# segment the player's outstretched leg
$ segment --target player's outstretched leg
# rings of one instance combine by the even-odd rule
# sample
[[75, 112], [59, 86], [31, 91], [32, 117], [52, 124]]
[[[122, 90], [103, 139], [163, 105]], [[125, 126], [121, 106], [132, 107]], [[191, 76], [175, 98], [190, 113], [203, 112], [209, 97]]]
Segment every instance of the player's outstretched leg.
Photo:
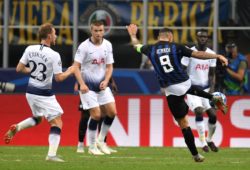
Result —
[[226, 114], [228, 111], [228, 107], [223, 101], [222, 97], [220, 96], [213, 96], [212, 100], [211, 100], [214, 105], [220, 110], [224, 113], [222, 114]]
[[4, 137], [5, 144], [9, 144], [14, 136], [17, 132], [17, 124], [12, 124], [14, 125], [11, 125], [9, 129], [6, 133]]

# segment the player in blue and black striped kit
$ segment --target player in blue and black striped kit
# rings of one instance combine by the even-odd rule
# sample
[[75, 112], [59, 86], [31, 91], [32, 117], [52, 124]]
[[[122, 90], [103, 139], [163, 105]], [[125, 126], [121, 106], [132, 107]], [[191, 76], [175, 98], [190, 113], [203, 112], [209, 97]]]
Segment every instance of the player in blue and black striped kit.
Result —
[[221, 61], [225, 65], [229, 64], [227, 60], [223, 55], [212, 54], [200, 51], [194, 51], [188, 48], [183, 45], [172, 42], [173, 40], [173, 35], [171, 30], [167, 28], [164, 28], [159, 31], [158, 40], [159, 40], [156, 44], [150, 45], [144, 45], [140, 44], [136, 36], [138, 27], [134, 24], [130, 24], [127, 28], [129, 34], [131, 39], [132, 43], [138, 52], [145, 54], [150, 60], [154, 68], [157, 77], [161, 87], [164, 91], [166, 96], [169, 108], [172, 114], [182, 130], [186, 145], [187, 145], [193, 157], [196, 162], [204, 162], [204, 157], [198, 153], [194, 140], [194, 137], [188, 122], [187, 114], [189, 109], [187, 104], [185, 103], [184, 98], [187, 93], [207, 98], [211, 100], [225, 113], [227, 112], [227, 106], [223, 103], [222, 99], [214, 96], [196, 87], [191, 86], [191, 81], [187, 73], [184, 69], [181, 64], [181, 59], [183, 56], [192, 57], [203, 59], [210, 59], [215, 58]]

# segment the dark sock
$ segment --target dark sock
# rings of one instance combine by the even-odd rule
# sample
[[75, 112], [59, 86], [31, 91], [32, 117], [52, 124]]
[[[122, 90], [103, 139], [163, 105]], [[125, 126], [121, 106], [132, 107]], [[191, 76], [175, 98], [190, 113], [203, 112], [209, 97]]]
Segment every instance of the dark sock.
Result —
[[187, 94], [190, 94], [205, 98], [209, 99], [210, 101], [213, 97], [213, 95], [204, 91], [200, 88], [195, 86], [191, 86], [191, 87], [187, 92]]
[[86, 134], [87, 126], [89, 118], [89, 114], [85, 112], [87, 111], [85, 110], [83, 111], [81, 111], [81, 115], [82, 113], [81, 118], [79, 123], [78, 138], [79, 142], [83, 142]]
[[193, 156], [198, 154], [198, 153], [195, 143], [193, 134], [190, 127], [189, 127], [182, 129], [183, 137], [184, 135], [185, 142], [190, 151]]
[[96, 120], [92, 119], [94, 118], [90, 118], [89, 124], [88, 127], [89, 125], [89, 130], [95, 131], [96, 129], [97, 131], [98, 122], [100, 121]]

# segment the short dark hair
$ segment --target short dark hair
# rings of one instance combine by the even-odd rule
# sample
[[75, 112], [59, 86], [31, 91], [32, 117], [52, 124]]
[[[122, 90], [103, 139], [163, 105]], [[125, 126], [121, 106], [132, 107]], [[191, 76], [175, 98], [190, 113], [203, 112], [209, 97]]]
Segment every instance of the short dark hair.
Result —
[[91, 20], [91, 25], [98, 26], [104, 25], [104, 24], [103, 20], [93, 20], [92, 22]]
[[161, 30], [160, 28], [159, 34], [164, 33], [173, 33], [172, 29], [168, 28], [162, 28]]
[[208, 30], [201, 28], [200, 30], [199, 28], [196, 32], [196, 35], [199, 35], [197, 34], [201, 32], [202, 33], [207, 33], [208, 35]]
[[230, 43], [227, 43], [225, 47], [229, 49], [237, 47], [236, 43], [232, 42], [228, 42]]
[[48, 34], [51, 34], [54, 27], [51, 23], [46, 23], [42, 25], [41, 25], [39, 29], [39, 38], [42, 39], [46, 39], [48, 36]]

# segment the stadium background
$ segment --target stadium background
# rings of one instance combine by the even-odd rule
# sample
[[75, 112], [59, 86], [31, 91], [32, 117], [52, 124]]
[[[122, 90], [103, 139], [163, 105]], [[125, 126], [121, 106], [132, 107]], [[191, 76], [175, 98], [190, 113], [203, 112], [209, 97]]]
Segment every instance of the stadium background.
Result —
[[[112, 0], [102, 1], [86, 0], [77, 2], [78, 11], [75, 10], [75, 1], [65, 0], [44, 1], [40, 0], [35, 1], [31, 0], [0, 0], [0, 54], [0, 77], [0, 82], [10, 82], [16, 85], [15, 94], [0, 94], [1, 111], [0, 132], [2, 136], [12, 122], [16, 122], [30, 115], [30, 110], [24, 96], [25, 88], [27, 84], [27, 76], [15, 73], [15, 67], [27, 45], [38, 43], [37, 30], [40, 24], [44, 22], [52, 22], [56, 27], [58, 36], [57, 45], [53, 48], [61, 54], [64, 68], [72, 64], [75, 49], [80, 42], [89, 37], [88, 24], [92, 19], [99, 18], [104, 19], [108, 25], [106, 36], [113, 44], [115, 61], [115, 69], [114, 76], [119, 88], [119, 95], [116, 96], [118, 115], [110, 132], [109, 145], [126, 146], [185, 146], [181, 133], [168, 110], [164, 97], [160, 95], [159, 87], [152, 71], [139, 69], [144, 59], [131, 48], [125, 26], [132, 22], [140, 25], [140, 40], [145, 43], [155, 43], [157, 32], [161, 27], [166, 26], [173, 28], [175, 41], [191, 45], [195, 42], [195, 31], [199, 28], [208, 28], [211, 39], [210, 46], [222, 53], [224, 44], [231, 39], [235, 40], [239, 47], [240, 52], [249, 55], [248, 45], [250, 41], [249, 15], [248, 11], [249, 1], [245, 0], [223, 0], [215, 1], [211, 0], [199, 1], [190, 0], [183, 2], [175, 0], [167, 1], [144, 1]], [[228, 96], [229, 113], [225, 116], [218, 112], [218, 126], [215, 136], [215, 144], [224, 147], [250, 147], [250, 105], [249, 107], [250, 97], [246, 96]], [[78, 96], [73, 94], [74, 79], [70, 78], [65, 83], [55, 83], [55, 91], [64, 110], [64, 126], [62, 134], [62, 145], [77, 145], [77, 131], [79, 116], [77, 105], [79, 100]], [[44, 122], [41, 126], [22, 132], [15, 137], [14, 145], [47, 145], [47, 133], [50, 127]], [[7, 1], [8, 3], [9, 21], [6, 28], [6, 19], [4, 13]], [[194, 121], [194, 115], [190, 113], [191, 125], [197, 138]], [[218, 14], [215, 18], [216, 8]], [[214, 3], [218, 3], [218, 9]], [[4, 145], [2, 139], [0, 145]], [[218, 23], [214, 22], [217, 17]], [[229, 22], [233, 20], [235, 23]]]

